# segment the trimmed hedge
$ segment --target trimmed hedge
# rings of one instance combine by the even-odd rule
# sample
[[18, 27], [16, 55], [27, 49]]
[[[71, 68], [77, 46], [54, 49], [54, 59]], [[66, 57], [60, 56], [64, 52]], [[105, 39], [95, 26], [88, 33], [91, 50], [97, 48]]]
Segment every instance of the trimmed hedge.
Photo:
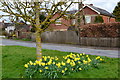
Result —
[[81, 33], [80, 31], [80, 36], [83, 37], [120, 37], [119, 32], [120, 34], [120, 22], [115, 22], [117, 23], [106, 23], [92, 24], [85, 25], [80, 27]]

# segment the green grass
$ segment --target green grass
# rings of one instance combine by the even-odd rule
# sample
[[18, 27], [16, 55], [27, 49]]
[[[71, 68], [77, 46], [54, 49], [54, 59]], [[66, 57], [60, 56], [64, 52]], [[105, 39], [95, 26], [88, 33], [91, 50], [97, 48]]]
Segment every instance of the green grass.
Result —
[[[25, 70], [24, 65], [25, 64], [31, 60], [31, 61], [35, 61], [36, 60], [36, 56], [35, 52], [36, 52], [35, 48], [26, 47], [20, 46], [2, 46], [2, 78], [21, 78], [21, 77], [24, 73]], [[101, 68], [97, 69], [92, 69], [85, 71], [78, 72], [70, 74], [71, 75], [63, 76], [63, 78], [118, 78], [118, 63], [119, 59], [118, 58], [114, 58], [102, 57], [105, 59], [106, 63], [102, 63], [101, 66]], [[65, 55], [69, 54], [69, 52], [63, 52], [55, 50], [51, 50], [43, 49], [43, 55], [50, 56], [56, 56], [60, 58], [62, 61], [62, 58], [61, 57]], [[90, 57], [94, 57], [96, 56], [90, 55]]]

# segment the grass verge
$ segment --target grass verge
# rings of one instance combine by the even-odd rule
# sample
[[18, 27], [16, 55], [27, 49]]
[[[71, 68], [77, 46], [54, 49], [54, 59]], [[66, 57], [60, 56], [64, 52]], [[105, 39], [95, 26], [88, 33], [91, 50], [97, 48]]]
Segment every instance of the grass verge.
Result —
[[[2, 46], [2, 78], [21, 78], [21, 77], [24, 73], [25, 70], [24, 65], [25, 64], [31, 60], [31, 61], [35, 61], [36, 59], [35, 48], [26, 47], [20, 46]], [[118, 78], [118, 71], [119, 73], [118, 67], [118, 63], [119, 59], [117, 58], [112, 58], [104, 57], [103, 55], [103, 59], [104, 58], [106, 63], [102, 63], [101, 66], [102, 64], [101, 68], [97, 69], [93, 69], [85, 71], [78, 72], [70, 74], [71, 75], [63, 76], [63, 78]], [[70, 53], [68, 52], [63, 52], [55, 50], [53, 50], [43, 49], [43, 55], [48, 56], [56, 56], [60, 58], [60, 60], [62, 60], [62, 56], [64, 56]], [[94, 55], [90, 55], [90, 57], [97, 57]]]

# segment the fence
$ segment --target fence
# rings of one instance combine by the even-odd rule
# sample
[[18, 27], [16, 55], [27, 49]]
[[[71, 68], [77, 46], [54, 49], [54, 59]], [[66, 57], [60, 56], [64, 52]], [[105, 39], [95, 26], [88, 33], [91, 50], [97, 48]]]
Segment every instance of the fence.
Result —
[[[79, 38], [76, 33], [75, 31], [63, 31], [65, 32], [59, 31], [55, 31], [57, 32], [44, 32], [41, 36], [42, 38], [42, 42], [55, 43], [63, 43], [68, 44], [66, 43], [75, 44], [79, 44], [83, 46], [98, 46], [101, 47], [99, 46], [104, 47], [119, 47], [120, 46], [119, 41], [120, 41], [119, 38], [100, 38], [86, 37], [81, 37]], [[35, 38], [34, 33], [32, 36], [32, 39], [34, 42]]]

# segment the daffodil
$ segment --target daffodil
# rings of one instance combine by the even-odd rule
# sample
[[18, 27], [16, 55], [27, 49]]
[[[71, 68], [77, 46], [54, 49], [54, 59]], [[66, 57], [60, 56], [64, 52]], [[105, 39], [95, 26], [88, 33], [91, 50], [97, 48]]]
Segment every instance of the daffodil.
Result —
[[82, 54], [79, 55], [82, 56]]
[[88, 55], [85, 56], [88, 57]]
[[92, 59], [88, 58], [88, 62], [91, 62], [91, 60]]
[[67, 68], [64, 69], [67, 70]]
[[50, 61], [46, 64], [50, 65], [52, 62], [53, 61]]
[[42, 66], [45, 66], [45, 63], [41, 63]]
[[64, 67], [65, 63], [62, 61], [61, 65], [62, 64]]
[[96, 59], [100, 59], [100, 56], [99, 56], [97, 57], [96, 58]]
[[80, 58], [76, 58], [74, 59], [75, 61], [80, 60]]
[[83, 60], [83, 63], [86, 64], [87, 64], [87, 61]]
[[62, 74], [63, 73], [66, 71], [62, 70]]
[[104, 59], [100, 58], [100, 62], [101, 61]]
[[31, 61], [29, 61], [30, 65], [33, 65], [33, 62]]
[[28, 64], [25, 64], [24, 67], [28, 68]]
[[42, 70], [38, 70], [41, 72], [42, 72]]
[[36, 63], [33, 63], [33, 65], [36, 65]]
[[38, 64], [41, 62], [37, 60], [36, 59], [35, 63]]
[[47, 56], [47, 58], [50, 58], [50, 56]]
[[55, 62], [52, 63], [55, 64]]
[[45, 67], [45, 69], [48, 69], [48, 67]]
[[67, 63], [70, 63], [70, 59], [67, 59]]
[[77, 55], [79, 57], [80, 57], [78, 53]]
[[82, 68], [79, 68], [79, 70], [82, 70]]
[[57, 63], [56, 65], [57, 67], [61, 67], [61, 63]]
[[48, 60], [47, 59], [46, 55], [44, 58], [44, 61]]

